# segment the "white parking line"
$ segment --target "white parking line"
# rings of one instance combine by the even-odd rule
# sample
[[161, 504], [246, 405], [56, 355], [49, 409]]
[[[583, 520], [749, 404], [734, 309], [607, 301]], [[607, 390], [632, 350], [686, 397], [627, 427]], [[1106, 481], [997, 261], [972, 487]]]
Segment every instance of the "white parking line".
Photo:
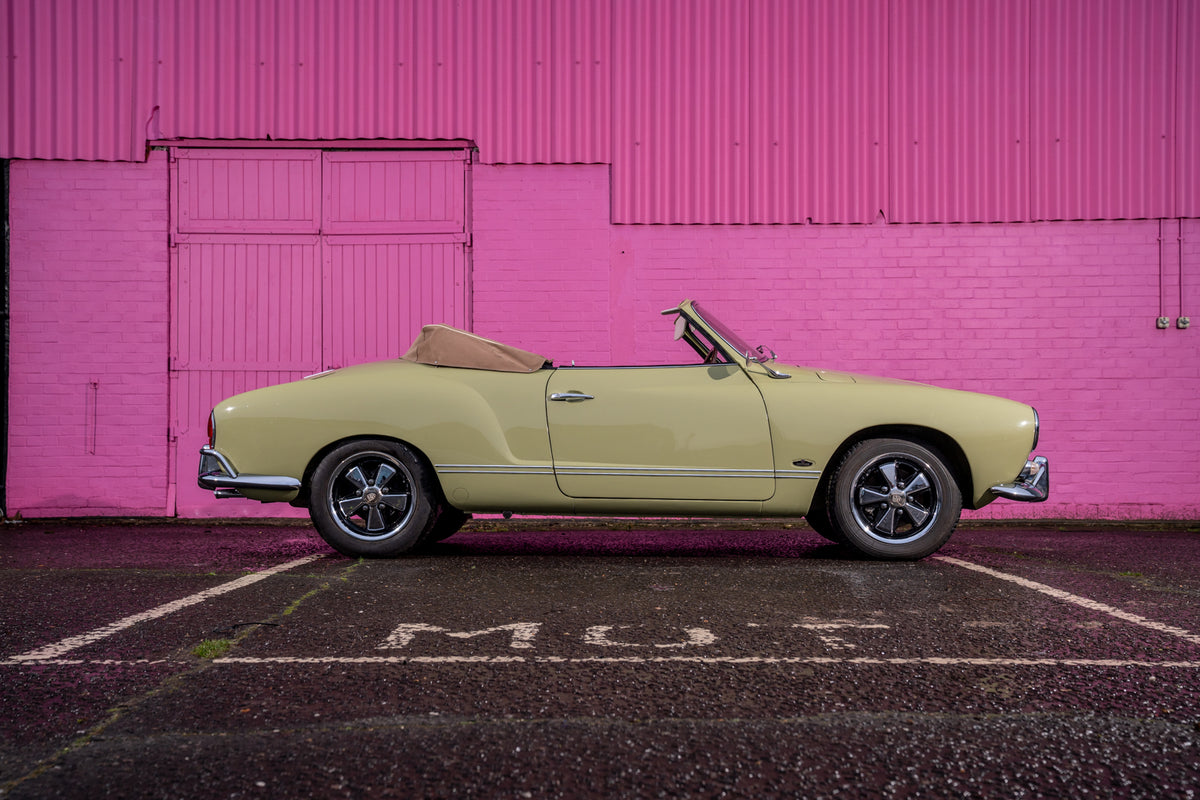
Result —
[[319, 559], [322, 555], [312, 555], [275, 566], [260, 572], [252, 573], [226, 583], [117, 621], [108, 625], [83, 634], [67, 638], [55, 643], [6, 659], [9, 663], [41, 662], [52, 661], [75, 649], [96, 642], [142, 622], [162, 617], [178, 610], [255, 583], [275, 574], [295, 568]]
[[1162, 623], [1086, 598], [1040, 583], [1024, 578], [995, 570], [978, 564], [947, 556], [934, 556], [935, 559], [1004, 580], [1086, 609], [1106, 614], [1115, 618], [1153, 630], [1175, 636], [1194, 644], [1200, 644], [1200, 636], [1184, 629]]
[[599, 663], [630, 664], [691, 663], [708, 664], [902, 665], [1014, 667], [1033, 666], [1075, 667], [1132, 667], [1200, 669], [1200, 661], [1159, 661], [1104, 659], [1006, 658], [954, 657], [913, 657], [909, 658], [797, 656], [666, 656], [568, 657], [546, 656], [332, 656], [310, 657], [280, 656], [276, 657], [226, 657], [213, 660], [215, 664], [233, 665], [300, 664], [312, 665], [345, 664], [591, 664]]
[[[535, 664], [653, 664], [676, 663], [750, 665], [798, 664], [822, 666], [855, 665], [926, 666], [1036, 667], [1149, 668], [1200, 669], [1200, 661], [1163, 661], [1066, 658], [898, 657], [755, 656], [627, 656], [623, 657], [497, 656], [326, 656], [226, 657], [213, 660], [214, 665], [428, 665], [461, 664], [510, 665]], [[2, 661], [0, 665], [78, 666], [135, 665], [139, 666], [189, 662], [168, 660], [70, 659], [48, 658], [31, 661]]]

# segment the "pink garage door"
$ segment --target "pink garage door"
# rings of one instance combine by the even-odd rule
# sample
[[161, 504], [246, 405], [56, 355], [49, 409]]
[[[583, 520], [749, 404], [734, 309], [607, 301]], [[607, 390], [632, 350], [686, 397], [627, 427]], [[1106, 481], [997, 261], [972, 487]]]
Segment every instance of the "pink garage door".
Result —
[[175, 506], [179, 516], [275, 516], [288, 512], [286, 506], [215, 500], [194, 484], [199, 447], [205, 442], [208, 413], [215, 403], [232, 394], [301, 377], [327, 368], [401, 355], [424, 323], [440, 322], [468, 327], [469, 267], [466, 201], [467, 155], [462, 151], [350, 151], [178, 148], [172, 151], [172, 320], [170, 365]]

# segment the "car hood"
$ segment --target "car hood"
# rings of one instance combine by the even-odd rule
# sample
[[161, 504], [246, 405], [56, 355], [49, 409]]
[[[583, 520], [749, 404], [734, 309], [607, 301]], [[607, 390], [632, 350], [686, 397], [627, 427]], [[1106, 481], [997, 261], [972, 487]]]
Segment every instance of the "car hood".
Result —
[[[918, 409], [933, 407], [929, 404], [951, 403], [958, 409], [972, 408], [975, 414], [997, 413], [1025, 415], [1028, 408], [1026, 404], [993, 395], [912, 381], [800, 366], [771, 363], [770, 368], [791, 376], [789, 380], [756, 381], [765, 389], [769, 386], [772, 393], [789, 396], [799, 392], [807, 395], [805, 388], [826, 387], [845, 403], [852, 405], [863, 403], [895, 411], [901, 407], [902, 401], [913, 403], [914, 414]], [[886, 396], [887, 402], [879, 401]]]
[[799, 366], [771, 363], [772, 368], [794, 377], [807, 381], [814, 380], [825, 383], [879, 385], [916, 386], [928, 386], [932, 388], [940, 388], [924, 383], [894, 378], [876, 376], [805, 366]]

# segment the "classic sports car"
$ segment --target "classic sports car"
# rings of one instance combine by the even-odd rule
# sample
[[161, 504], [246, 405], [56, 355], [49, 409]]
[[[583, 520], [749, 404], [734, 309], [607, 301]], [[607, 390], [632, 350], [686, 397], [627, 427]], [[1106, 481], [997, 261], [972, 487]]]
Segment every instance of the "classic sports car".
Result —
[[554, 367], [543, 357], [448, 327], [426, 326], [405, 357], [320, 373], [299, 381], [240, 394], [220, 403], [210, 415], [209, 444], [202, 448], [198, 484], [220, 496], [308, 506], [314, 525], [330, 546], [348, 556], [393, 557], [455, 533], [474, 511], [551, 515], [804, 516], [817, 533], [879, 559], [920, 559], [938, 550], [952, 533], [964, 505], [977, 509], [1001, 497], [1025, 502], [1047, 499], [1049, 465], [1044, 457], [1028, 458], [1037, 444], [1039, 421], [1034, 408], [996, 397], [776, 363], [770, 349], [751, 346], [697, 303], [687, 301], [662, 313], [674, 318], [674, 335], [696, 353], [690, 364], [643, 367]]

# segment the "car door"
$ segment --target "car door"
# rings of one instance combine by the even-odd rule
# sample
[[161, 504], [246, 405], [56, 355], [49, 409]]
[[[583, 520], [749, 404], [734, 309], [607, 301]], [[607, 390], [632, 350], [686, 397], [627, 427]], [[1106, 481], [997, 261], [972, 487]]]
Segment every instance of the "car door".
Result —
[[758, 389], [736, 363], [686, 366], [605, 368], [558, 368], [548, 382], [546, 406], [555, 475], [562, 493], [580, 498], [723, 500], [766, 500], [774, 494], [773, 458], [765, 407]]

